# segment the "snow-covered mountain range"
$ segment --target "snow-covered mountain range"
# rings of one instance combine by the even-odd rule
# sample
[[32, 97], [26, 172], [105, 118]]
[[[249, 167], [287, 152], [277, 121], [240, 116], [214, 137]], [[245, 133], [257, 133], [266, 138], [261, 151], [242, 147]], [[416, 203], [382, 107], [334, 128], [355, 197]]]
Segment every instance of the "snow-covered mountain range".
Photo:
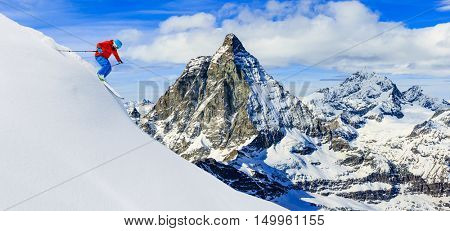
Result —
[[57, 44], [50, 38], [37, 31], [21, 26], [0, 14], [0, 29], [3, 33], [0, 39], [0, 90], [1, 104], [0, 127], [0, 209], [5, 210], [203, 210], [283, 210], [280, 206], [236, 191], [177, 155], [166, 147], [152, 139], [130, 122], [121, 102], [114, 98], [98, 80], [92, 67], [76, 55], [59, 52], [58, 49], [67, 49]]
[[124, 103], [124, 106], [129, 116], [136, 124], [140, 124], [141, 115], [142, 116], [148, 114], [153, 107], [154, 107], [154, 102], [153, 104], [150, 100], [144, 99], [143, 100], [137, 101], [129, 101]]
[[246, 51], [243, 45], [235, 35], [229, 34], [222, 45], [213, 56], [198, 57], [190, 61], [179, 78], [155, 104], [148, 113], [140, 116], [139, 124], [143, 130], [180, 155], [239, 191], [275, 202], [289, 209], [312, 209], [316, 206], [323, 209], [358, 210], [400, 209], [405, 210], [449, 210], [450, 148], [450, 106], [448, 102], [426, 96], [419, 87], [414, 86], [402, 93], [390, 79], [377, 74], [359, 72], [350, 76], [338, 86], [322, 89], [300, 100], [288, 92], [274, 78], [267, 74], [256, 58]]

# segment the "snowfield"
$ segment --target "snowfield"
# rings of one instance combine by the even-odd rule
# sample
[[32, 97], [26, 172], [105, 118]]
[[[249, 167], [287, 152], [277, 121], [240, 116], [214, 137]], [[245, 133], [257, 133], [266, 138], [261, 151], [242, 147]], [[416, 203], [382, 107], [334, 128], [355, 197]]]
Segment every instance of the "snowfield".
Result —
[[237, 192], [212, 176], [183, 159], [139, 130], [130, 120], [121, 103], [115, 99], [96, 78], [94, 69], [76, 55], [58, 52], [56, 48], [63, 48], [41, 33], [19, 25], [0, 14], [0, 29], [7, 32], [0, 35], [0, 96], [2, 100], [0, 119], [0, 208], [8, 210], [282, 210], [283, 208], [269, 202]]

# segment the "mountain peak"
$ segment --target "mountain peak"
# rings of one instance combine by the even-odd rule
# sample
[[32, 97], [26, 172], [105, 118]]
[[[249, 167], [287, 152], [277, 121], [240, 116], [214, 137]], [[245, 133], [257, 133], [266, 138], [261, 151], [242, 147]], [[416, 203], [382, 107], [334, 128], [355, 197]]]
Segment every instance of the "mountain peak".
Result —
[[241, 42], [236, 35], [235, 35], [231, 33], [227, 35], [226, 36], [224, 42], [222, 46], [228, 46], [233, 47], [233, 51], [241, 50], [245, 50], [245, 49]]
[[[285, 128], [294, 128], [309, 134], [316, 132], [313, 118], [298, 99], [286, 92], [280, 84], [267, 74], [256, 58], [246, 51], [239, 39], [233, 34], [228, 34], [225, 38], [223, 44], [211, 58], [199, 59], [199, 65], [192, 65], [196, 60], [190, 62], [181, 76], [160, 99], [147, 118], [149, 122], [146, 131], [157, 138], [161, 138], [170, 148], [189, 160], [196, 160], [207, 157], [215, 150], [231, 150], [246, 146], [269, 146], [278, 141], [284, 134]], [[177, 138], [166, 139], [168, 132], [173, 132]], [[165, 128], [166, 121], [172, 126]], [[214, 158], [225, 158], [220, 156]]]
[[392, 81], [386, 77], [378, 74], [374, 72], [371, 72], [359, 71], [354, 73], [344, 81], [344, 83], [353, 82], [359, 83], [368, 82], [374, 82], [372, 81], [379, 82], [383, 82], [392, 83]]
[[231, 33], [227, 35], [226, 36], [222, 45], [220, 49], [219, 47], [219, 50], [225, 50], [229, 52], [233, 52], [234, 53], [242, 51], [246, 51], [243, 45], [237, 36]]
[[410, 103], [417, 103], [423, 107], [434, 111], [447, 109], [450, 108], [450, 104], [444, 100], [430, 97], [426, 95], [423, 93], [423, 89], [419, 86], [414, 85], [406, 91], [402, 92], [403, 99], [407, 102]]
[[248, 53], [245, 49], [243, 45], [236, 35], [235, 35], [231, 33], [227, 35], [226, 36], [222, 45], [213, 56], [212, 59], [212, 63], [217, 63], [222, 56], [226, 59], [234, 59], [235, 55], [240, 53], [242, 54], [246, 54]]

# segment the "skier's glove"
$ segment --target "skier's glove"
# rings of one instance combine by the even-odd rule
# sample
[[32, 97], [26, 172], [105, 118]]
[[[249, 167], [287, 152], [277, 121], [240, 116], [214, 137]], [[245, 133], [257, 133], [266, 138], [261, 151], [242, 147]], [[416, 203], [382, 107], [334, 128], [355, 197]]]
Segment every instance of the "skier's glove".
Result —
[[97, 52], [100, 53], [102, 53], [102, 49], [101, 48], [97, 48]]
[[118, 61], [119, 64], [123, 64], [123, 61], [121, 60]]

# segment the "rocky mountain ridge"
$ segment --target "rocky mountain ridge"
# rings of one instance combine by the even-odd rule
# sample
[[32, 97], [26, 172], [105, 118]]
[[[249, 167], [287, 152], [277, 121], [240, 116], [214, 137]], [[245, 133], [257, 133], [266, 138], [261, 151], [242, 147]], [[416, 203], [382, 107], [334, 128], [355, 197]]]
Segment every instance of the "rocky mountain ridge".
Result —
[[[142, 129], [183, 157], [238, 190], [279, 204], [294, 210], [307, 201], [325, 209], [411, 209], [417, 194], [423, 199], [421, 206], [413, 209], [449, 209], [449, 147], [448, 102], [427, 97], [417, 85], [402, 93], [388, 78], [372, 73], [355, 73], [338, 86], [320, 90], [301, 101], [287, 91], [263, 69], [256, 58], [247, 52], [235, 35], [229, 34], [223, 44], [213, 56], [199, 57], [190, 61], [180, 77], [158, 101], [150, 112], [142, 117], [140, 124]], [[303, 191], [309, 192], [315, 199], [299, 198], [285, 202], [288, 195], [305, 195]], [[323, 197], [336, 198], [333, 206], [324, 202]]]
[[230, 34], [225, 39], [224, 43], [212, 57], [200, 57], [190, 61], [180, 77], [159, 100], [152, 111], [145, 117], [149, 122], [144, 129], [188, 160], [197, 160], [207, 157], [212, 153], [217, 154], [215, 158], [222, 160], [234, 158], [235, 151], [244, 146], [258, 148], [268, 147], [282, 138], [288, 129], [296, 128], [310, 135], [318, 135], [318, 121], [313, 119], [312, 115], [297, 98], [291, 95], [261, 67], [257, 59], [248, 53], [236, 36]]

